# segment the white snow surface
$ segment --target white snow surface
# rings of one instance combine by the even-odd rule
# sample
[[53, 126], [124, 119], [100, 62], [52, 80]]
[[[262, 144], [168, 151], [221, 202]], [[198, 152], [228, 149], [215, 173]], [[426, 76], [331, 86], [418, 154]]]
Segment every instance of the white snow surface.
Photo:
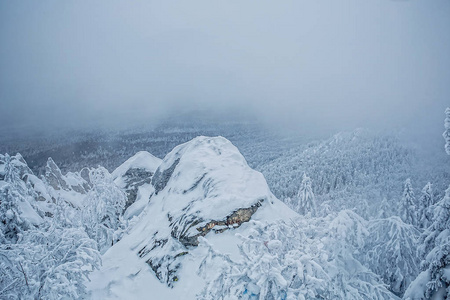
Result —
[[262, 200], [267, 203], [275, 199], [268, 187], [263, 175], [249, 167], [245, 159], [234, 145], [229, 141], [222, 137], [211, 138], [207, 137], [197, 137], [189, 142], [175, 147], [164, 159], [157, 172], [163, 172], [168, 169], [179, 159], [178, 163], [166, 187], [151, 200], [157, 202], [162, 202], [164, 211], [168, 212], [176, 219], [187, 215], [208, 220], [220, 220], [239, 208], [247, 208]]
[[[262, 200], [261, 205], [248, 222], [242, 224], [237, 228], [231, 228], [221, 233], [208, 232], [203, 239], [217, 250], [228, 255], [235, 260], [240, 258], [238, 246], [242, 241], [237, 235], [246, 235], [253, 225], [254, 221], [269, 222], [294, 218], [299, 216], [272, 195], [262, 174], [251, 169], [235, 146], [223, 137], [198, 137], [187, 143], [178, 146], [165, 157], [157, 172], [162, 173], [176, 164], [164, 188], [153, 195], [135, 225], [123, 239], [109, 249], [103, 256], [103, 266], [91, 275], [91, 280], [88, 284], [93, 299], [197, 299], [197, 295], [203, 288], [206, 282], [198, 274], [198, 269], [207, 252], [207, 248], [204, 243], [186, 248], [173, 236], [174, 227], [191, 226], [195, 220], [201, 223], [192, 226], [189, 232], [193, 235], [198, 234], [197, 228], [212, 220], [223, 220], [239, 208], [248, 208]], [[183, 250], [188, 253], [175, 259], [181, 264], [177, 274], [178, 279], [171, 288], [159, 281], [146, 261], [161, 254], [175, 256]], [[151, 248], [155, 240], [169, 239], [170, 248], [158, 247], [139, 258], [138, 252], [145, 247]]]
[[38, 225], [39, 225], [44, 221], [36, 212], [27, 200], [22, 200], [24, 201], [18, 201], [18, 205], [20, 209], [21, 213], [21, 217], [27, 220], [32, 224], [37, 226]]
[[153, 173], [154, 173], [160, 164], [161, 164], [162, 160], [154, 156], [150, 153], [146, 151], [140, 151], [133, 156], [127, 160], [113, 171], [111, 175], [115, 179], [124, 176], [129, 169], [134, 168], [144, 169]]
[[126, 219], [130, 219], [134, 217], [134, 216], [138, 216], [145, 208], [148, 204], [150, 195], [154, 192], [154, 187], [150, 184], [145, 184], [141, 186], [140, 186], [138, 190], [138, 195], [137, 193], [136, 201], [129, 207], [127, 209], [124, 214], [124, 218]]

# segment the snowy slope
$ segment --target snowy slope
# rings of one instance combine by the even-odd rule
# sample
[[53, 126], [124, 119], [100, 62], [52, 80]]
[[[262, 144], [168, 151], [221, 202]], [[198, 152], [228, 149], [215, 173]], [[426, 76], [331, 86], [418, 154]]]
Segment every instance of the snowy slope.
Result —
[[223, 137], [199, 137], [177, 147], [165, 157], [152, 178], [152, 184], [155, 189], [150, 201], [134, 226], [124, 238], [105, 253], [102, 268], [91, 276], [92, 281], [89, 286], [93, 299], [197, 299], [197, 295], [203, 288], [205, 284], [204, 276], [200, 276], [198, 271], [211, 246], [217, 251], [228, 254], [234, 259], [240, 260], [238, 245], [242, 242], [237, 234], [247, 235], [256, 222], [271, 222], [277, 220], [287, 220], [299, 216], [272, 195], [262, 174], [251, 169], [236, 147]]

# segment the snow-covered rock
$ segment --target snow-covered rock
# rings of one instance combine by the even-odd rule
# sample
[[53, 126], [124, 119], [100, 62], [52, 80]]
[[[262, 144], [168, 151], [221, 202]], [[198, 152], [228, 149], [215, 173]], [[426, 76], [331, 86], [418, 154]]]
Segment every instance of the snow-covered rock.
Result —
[[130, 218], [140, 213], [148, 202], [149, 196], [153, 192], [153, 188], [150, 183], [153, 176], [157, 168], [161, 164], [162, 160], [145, 151], [140, 151], [126, 161], [112, 172], [112, 177], [116, 185], [125, 191], [127, 195], [127, 201], [125, 205], [125, 218]]
[[77, 193], [84, 194], [90, 189], [89, 183], [82, 177], [77, 173], [68, 172], [65, 176], [61, 172], [61, 171], [52, 158], [48, 158], [47, 164], [45, 168], [45, 173], [43, 174], [43, 178], [49, 186], [55, 190], [73, 191]]
[[[241, 241], [235, 234], [241, 235], [252, 229], [252, 221], [267, 222], [297, 217], [298, 215], [272, 195], [262, 174], [251, 169], [236, 147], [223, 137], [198, 137], [173, 149], [164, 159], [156, 171], [152, 179], [152, 184], [155, 190], [147, 206], [128, 235], [107, 251], [103, 258], [104, 264], [100, 271], [94, 274], [92, 286], [93, 298], [116, 298], [146, 295], [158, 291], [159, 298], [176, 299], [195, 299], [197, 294], [203, 286], [204, 280], [196, 272], [206, 253], [205, 245], [198, 242], [205, 240], [219, 250], [239, 258], [238, 246]], [[271, 247], [276, 248], [277, 242], [272, 242]]]
[[21, 154], [11, 156], [7, 155], [0, 155], [0, 221], [2, 229], [11, 240], [15, 240], [20, 232], [19, 228], [26, 229], [32, 226], [37, 226], [43, 222], [43, 213], [39, 214], [39, 210], [35, 202], [36, 195], [31, 187], [24, 179], [28, 175], [32, 174]]

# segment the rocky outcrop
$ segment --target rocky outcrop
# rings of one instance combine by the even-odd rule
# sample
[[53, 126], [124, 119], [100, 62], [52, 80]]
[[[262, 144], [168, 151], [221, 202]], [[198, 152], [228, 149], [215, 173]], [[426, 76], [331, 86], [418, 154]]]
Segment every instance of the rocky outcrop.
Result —
[[[264, 200], [262, 199], [255, 204], [248, 208], [242, 208], [238, 209], [224, 219], [219, 221], [215, 220], [209, 221], [206, 225], [202, 226], [196, 227], [198, 233], [194, 235], [185, 234], [190, 227], [198, 225], [203, 220], [197, 220], [192, 222], [189, 226], [189, 228], [185, 229], [181, 234], [177, 232], [178, 227], [174, 225], [174, 228], [171, 233], [172, 237], [177, 238], [186, 248], [194, 246], [198, 246], [199, 243], [198, 238], [201, 236], [205, 236], [211, 231], [217, 234], [225, 231], [229, 229], [237, 228], [243, 223], [248, 222], [252, 216], [262, 204]], [[170, 223], [171, 227], [174, 224]]]
[[249, 222], [259, 209], [270, 203], [273, 197], [268, 188], [263, 176], [249, 167], [241, 154], [229, 141], [221, 137], [212, 138], [204, 137], [199, 137], [189, 142], [178, 146], [165, 157], [153, 176], [151, 183], [154, 189], [154, 193], [150, 200], [148, 210], [152, 212], [147, 221], [149, 227], [144, 231], [151, 235], [150, 239], [137, 248], [137, 255], [145, 260], [158, 279], [171, 287], [179, 278], [178, 270], [183, 261], [183, 257], [198, 246], [200, 237], [206, 237], [210, 234], [222, 234], [226, 231], [235, 230], [244, 223]]
[[160, 168], [157, 169], [155, 175], [152, 180], [152, 185], [154, 186], [155, 190], [155, 194], [157, 194], [166, 187], [167, 184], [174, 171], [180, 160], [179, 158], [174, 161], [170, 167], [166, 169], [161, 171]]
[[131, 168], [124, 174], [123, 179], [125, 183], [124, 189], [126, 193], [127, 197], [127, 201], [124, 208], [124, 211], [133, 204], [136, 200], [138, 192], [139, 187], [145, 184], [150, 184], [152, 179], [153, 173], [144, 169], [138, 168]]
[[[44, 181], [52, 188], [56, 191], [62, 190], [69, 191], [73, 191], [80, 194], [85, 194], [89, 191], [91, 187], [88, 181], [81, 176], [77, 173], [70, 172], [65, 175], [62, 174], [60, 169], [53, 160], [52, 158], [48, 158], [47, 164], [43, 176]], [[89, 172], [87, 168], [83, 169], [84, 173]]]
[[52, 158], [48, 158], [48, 160], [45, 168], [45, 172], [43, 175], [43, 177], [49, 186], [51, 186], [54, 190], [58, 190], [63, 189], [68, 191], [69, 187], [65, 180], [63, 178], [61, 171]]
[[155, 157], [146, 151], [140, 151], [117, 168], [112, 174], [114, 181], [119, 187], [123, 189], [127, 196], [127, 201], [124, 210], [125, 211], [137, 201], [139, 190], [142, 186], [150, 184], [158, 167], [162, 163], [160, 159]]

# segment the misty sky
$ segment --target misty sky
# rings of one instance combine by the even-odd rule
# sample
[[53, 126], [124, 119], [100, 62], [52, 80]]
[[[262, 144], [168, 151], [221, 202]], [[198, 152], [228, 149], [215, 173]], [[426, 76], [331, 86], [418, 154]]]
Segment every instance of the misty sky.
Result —
[[236, 109], [252, 112], [270, 122], [311, 130], [318, 127], [333, 131], [358, 127], [400, 127], [443, 131], [444, 108], [450, 105], [450, 0], [441, 0], [305, 1], [249, 1], [237, 0], [215, 1], [0, 1], [0, 98], [2, 126], [18, 126], [22, 124], [78, 125], [90, 122], [95, 119], [126, 124], [132, 120], [151, 120], [166, 112], [175, 112], [189, 108]]

